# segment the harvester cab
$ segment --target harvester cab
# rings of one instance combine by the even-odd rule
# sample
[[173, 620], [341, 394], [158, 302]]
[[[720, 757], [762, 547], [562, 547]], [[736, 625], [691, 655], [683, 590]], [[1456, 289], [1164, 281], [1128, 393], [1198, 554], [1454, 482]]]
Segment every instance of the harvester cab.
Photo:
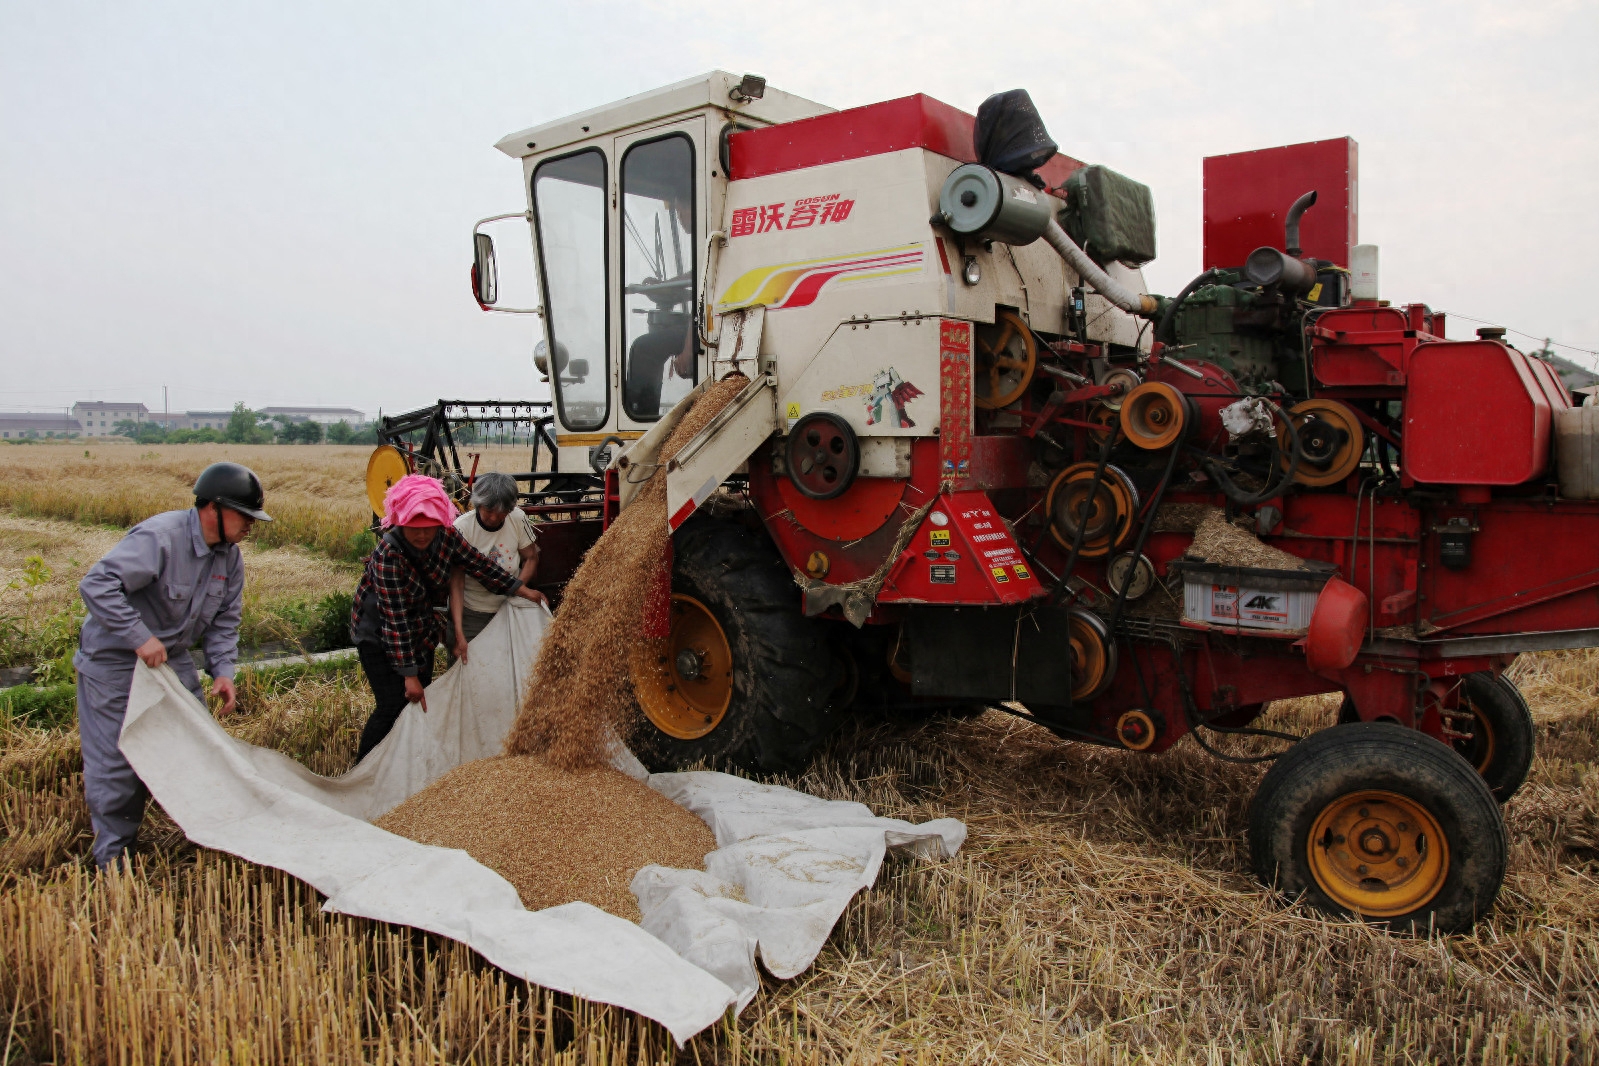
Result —
[[[762, 771], [793, 769], [847, 716], [880, 708], [982, 707], [1020, 716], [1067, 739], [1154, 753], [1188, 735], [1218, 757], [1275, 761], [1251, 808], [1250, 847], [1260, 877], [1323, 908], [1411, 927], [1462, 928], [1490, 907], [1505, 869], [1502, 803], [1525, 778], [1533, 749], [1531, 716], [1503, 672], [1520, 651], [1599, 645], [1599, 420], [1575, 407], [1551, 367], [1492, 334], [1450, 342], [1440, 313], [1378, 298], [1375, 248], [1358, 244], [1355, 143], [1344, 138], [1206, 159], [1204, 271], [1173, 297], [1147, 293], [1140, 268], [1156, 256], [1153, 196], [1137, 180], [1060, 153], [1024, 91], [991, 96], [974, 116], [920, 94], [839, 112], [722, 72], [508, 136], [498, 147], [521, 160], [542, 303], [538, 368], [550, 381], [557, 470], [605, 472], [569, 517], [574, 530], [629, 505], [642, 481], [664, 477], [671, 562], [630, 659], [643, 722], [634, 747], [655, 768], [719, 761]], [[1273, 699], [1341, 693], [1340, 722], [1276, 754], [1230, 754], [1226, 735], [1298, 739], [1250, 726]], [[709, 384], [737, 376], [738, 394], [663, 464], [661, 444]], [[473, 288], [481, 305], [495, 307], [493, 245], [478, 232]]]

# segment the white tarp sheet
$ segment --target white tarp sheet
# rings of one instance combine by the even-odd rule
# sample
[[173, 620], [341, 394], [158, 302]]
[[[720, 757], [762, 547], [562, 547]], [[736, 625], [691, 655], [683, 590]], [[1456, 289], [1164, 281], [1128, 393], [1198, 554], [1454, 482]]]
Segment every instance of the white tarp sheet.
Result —
[[[550, 616], [542, 609], [510, 606], [471, 644], [470, 661], [447, 672], [427, 688], [428, 711], [407, 707], [388, 737], [355, 769], [340, 778], [320, 778], [287, 756], [231, 738], [169, 670], [137, 666], [121, 740], [123, 750], [156, 799], [194, 842], [294, 874], [328, 897], [324, 909], [427, 930], [465, 943], [502, 969], [539, 985], [634, 1011], [663, 1024], [680, 1043], [755, 996], [757, 955], [775, 976], [790, 977], [809, 967], [853, 894], [873, 883], [887, 849], [907, 849], [928, 857], [955, 854], [966, 832], [956, 819], [917, 824], [875, 817], [862, 804], [834, 802], [713, 772], [650, 775], [649, 785], [704, 818], [717, 838], [705, 872], [645, 867], [631, 884], [643, 914], [642, 928], [582, 902], [528, 912], [509, 883], [462, 851], [419, 844], [368, 824], [459, 764], [499, 754]], [[618, 766], [642, 778], [642, 767], [623, 751]]]

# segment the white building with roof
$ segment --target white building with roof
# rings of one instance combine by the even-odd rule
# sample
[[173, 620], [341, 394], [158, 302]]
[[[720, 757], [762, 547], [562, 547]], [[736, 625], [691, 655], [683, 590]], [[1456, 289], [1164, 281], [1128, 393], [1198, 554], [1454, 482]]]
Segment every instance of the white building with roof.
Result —
[[79, 401], [71, 408], [71, 417], [81, 425], [83, 436], [103, 436], [116, 434], [116, 423], [125, 420], [143, 422], [148, 420], [149, 411], [143, 403], [104, 401]]
[[286, 422], [315, 421], [327, 427], [342, 421], [354, 427], [364, 425], [366, 421], [364, 412], [346, 407], [314, 406], [273, 406], [258, 409], [257, 413], [271, 420]]

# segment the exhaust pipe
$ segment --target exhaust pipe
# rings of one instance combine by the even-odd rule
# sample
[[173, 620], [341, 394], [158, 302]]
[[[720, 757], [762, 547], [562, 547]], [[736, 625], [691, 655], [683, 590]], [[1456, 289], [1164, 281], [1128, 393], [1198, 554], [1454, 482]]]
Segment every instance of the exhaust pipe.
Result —
[[1285, 235], [1285, 250], [1287, 255], [1296, 259], [1302, 255], [1300, 239], [1300, 221], [1303, 214], [1317, 202], [1317, 192], [1312, 189], [1298, 198], [1289, 209], [1286, 220]]
[[1080, 276], [1082, 280], [1120, 309], [1129, 313], [1151, 317], [1157, 312], [1160, 303], [1153, 295], [1134, 293], [1113, 279], [1103, 270], [1073, 241], [1056, 220], [1052, 216], [1042, 236], [1051, 246]]

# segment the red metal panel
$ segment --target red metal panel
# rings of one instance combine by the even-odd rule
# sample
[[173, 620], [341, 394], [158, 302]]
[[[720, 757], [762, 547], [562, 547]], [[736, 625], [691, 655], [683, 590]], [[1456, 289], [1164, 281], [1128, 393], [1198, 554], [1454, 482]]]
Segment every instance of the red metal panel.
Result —
[[1410, 353], [1418, 342], [1408, 316], [1400, 308], [1359, 306], [1328, 311], [1316, 319], [1313, 337], [1312, 362], [1316, 381], [1325, 386], [1403, 386]]
[[1300, 195], [1313, 189], [1318, 192], [1318, 203], [1303, 216], [1301, 235], [1303, 254], [1347, 266], [1351, 247], [1358, 242], [1357, 180], [1359, 151], [1353, 139], [1347, 137], [1205, 158], [1203, 162], [1204, 205], [1203, 216], [1203, 267], [1239, 268], [1252, 250], [1263, 245], [1285, 250], [1284, 226], [1288, 209]]
[[964, 491], [943, 494], [903, 551], [879, 597], [879, 602], [976, 603], [1019, 603], [1044, 592], [995, 506], [983, 492]]
[[969, 322], [944, 318], [940, 323], [940, 477], [945, 480], [967, 478], [971, 472], [972, 448], [972, 408], [971, 397], [972, 375], [971, 356], [972, 328]]
[[[730, 138], [730, 178], [745, 179], [913, 148], [922, 148], [962, 162], [976, 162], [973, 140], [975, 117], [926, 95], [919, 94], [768, 127], [734, 133]], [[1038, 171], [1050, 187], [1057, 188], [1083, 163], [1060, 153]]]
[[1469, 485], [1518, 485], [1543, 474], [1549, 461], [1551, 406], [1524, 355], [1493, 340], [1429, 342], [1418, 346], [1409, 361], [1402, 454], [1405, 474], [1422, 483]]

